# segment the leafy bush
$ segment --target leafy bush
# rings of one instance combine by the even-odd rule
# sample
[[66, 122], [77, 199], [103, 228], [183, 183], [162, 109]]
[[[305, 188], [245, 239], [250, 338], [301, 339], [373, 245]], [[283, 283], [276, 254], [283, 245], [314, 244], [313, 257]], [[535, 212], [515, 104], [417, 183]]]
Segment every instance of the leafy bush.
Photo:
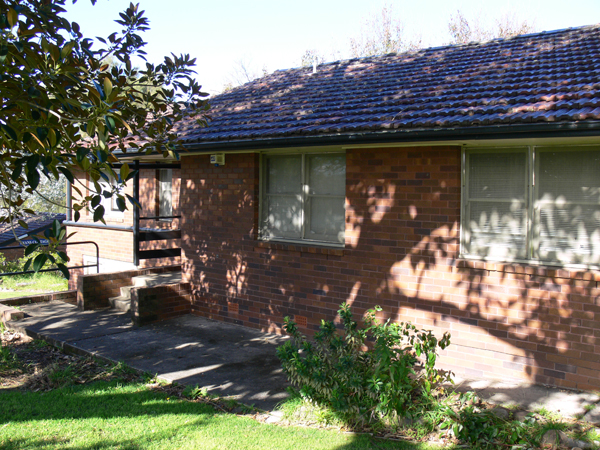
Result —
[[4, 254], [0, 253], [0, 273], [21, 271], [22, 269], [22, 265], [19, 260], [7, 260]]
[[493, 410], [485, 409], [480, 402], [474, 401], [477, 397], [474, 392], [467, 392], [454, 397], [449, 397], [440, 405], [439, 410], [443, 416], [437, 424], [440, 430], [448, 430], [458, 439], [471, 445], [475, 449], [496, 449], [501, 445], [525, 449], [533, 447], [532, 436], [540, 426], [531, 415], [527, 417], [522, 421], [503, 419], [495, 414]]
[[[42, 252], [38, 251], [34, 251], [26, 256], [13, 260], [7, 260], [5, 256], [0, 252], [0, 273], [18, 272], [31, 270], [30, 264], [27, 264], [28, 260], [35, 261]], [[66, 257], [66, 253], [62, 252], [49, 252], [42, 265], [40, 265], [38, 269], [40, 270], [44, 269], [57, 268], [56, 261], [60, 261], [59, 257], [61, 258]], [[58, 276], [65, 276], [59, 271], [53, 272]]]
[[295, 323], [286, 316], [284, 328], [293, 338], [277, 349], [278, 356], [291, 383], [299, 388], [302, 397], [333, 410], [349, 425], [377, 424], [383, 419], [393, 419], [410, 415], [432, 401], [432, 390], [441, 383], [451, 380], [451, 373], [435, 369], [438, 348], [444, 349], [450, 344], [450, 336], [447, 332], [439, 341], [431, 331], [419, 330], [411, 323], [378, 323], [375, 316], [380, 307], [368, 311], [364, 320], [365, 328], [360, 329], [352, 318], [349, 305], [344, 303], [338, 312], [343, 324], [343, 333], [337, 333], [334, 323], [323, 321], [312, 342], [299, 332]]

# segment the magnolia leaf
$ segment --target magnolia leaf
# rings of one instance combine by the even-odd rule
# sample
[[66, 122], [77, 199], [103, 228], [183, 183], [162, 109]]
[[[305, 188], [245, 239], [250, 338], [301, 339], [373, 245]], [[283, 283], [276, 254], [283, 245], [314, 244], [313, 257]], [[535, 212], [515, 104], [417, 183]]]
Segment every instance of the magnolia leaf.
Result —
[[61, 224], [58, 220], [55, 219], [53, 222], [52, 226], [53, 236], [56, 238], [58, 238], [62, 229]]
[[108, 76], [107, 75], [104, 79], [103, 83], [104, 85], [104, 89], [106, 96], [110, 96], [111, 93], [113, 88], [112, 82]]
[[58, 262], [57, 267], [61, 272], [65, 278], [65, 279], [69, 280], [70, 278], [69, 270], [68, 270], [67, 266], [61, 263], [59, 263]]
[[29, 244], [25, 250], [25, 256], [29, 256], [39, 248], [40, 244]]
[[113, 134], [115, 133], [116, 126], [115, 128], [115, 121], [113, 117], [106, 115], [105, 117], [105, 121], [108, 131]]
[[32, 171], [28, 171], [27, 176], [27, 180], [31, 188], [34, 190], [38, 187], [40, 180], [40, 176], [36, 168]]
[[15, 162], [15, 167], [11, 175], [11, 179], [16, 182], [19, 177], [21, 176], [22, 170], [22, 164], [17, 162]]
[[35, 257], [33, 261], [33, 269], [36, 273], [39, 272], [47, 261], [48, 261], [48, 255], [47, 255], [43, 253]]
[[122, 197], [118, 197], [116, 200], [116, 204], [118, 208], [121, 212], [125, 211], [126, 207], [126, 205], [125, 201]]
[[128, 165], [126, 163], [122, 165], [120, 169], [120, 176], [121, 180], [125, 181], [128, 180], [129, 175], [130, 173], [130, 169]]
[[57, 170], [61, 172], [70, 183], [73, 184], [74, 182], [74, 178], [70, 170], [66, 168], [62, 167], [57, 167]]
[[8, 134], [10, 138], [16, 141], [17, 139], [18, 141], [18, 137], [16, 133], [13, 128], [7, 125], [2, 124], [2, 129]]
[[93, 221], [95, 222], [99, 221], [103, 221], [103, 219], [105, 211], [104, 207], [101, 205], [99, 205], [94, 211], [93, 217]]
[[94, 195], [92, 198], [91, 204], [92, 208], [94, 208], [98, 207], [101, 202], [102, 198], [100, 195]]
[[18, 14], [15, 9], [9, 7], [7, 15], [8, 24], [9, 24], [11, 28], [15, 26], [18, 20]]
[[48, 128], [44, 127], [37, 127], [36, 130], [36, 134], [38, 137], [40, 141], [44, 141], [47, 137], [49, 133], [49, 132]]
[[138, 200], [137, 200], [133, 197], [127, 194], [125, 194], [126, 197], [131, 204], [135, 207], [142, 208]]

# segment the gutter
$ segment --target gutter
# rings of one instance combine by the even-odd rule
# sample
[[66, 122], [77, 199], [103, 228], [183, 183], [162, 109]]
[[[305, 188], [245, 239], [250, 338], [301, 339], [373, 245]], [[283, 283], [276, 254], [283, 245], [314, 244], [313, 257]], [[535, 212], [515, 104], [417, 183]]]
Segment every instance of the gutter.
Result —
[[[63, 224], [67, 226], [98, 229], [117, 231], [132, 232], [134, 230], [133, 226], [117, 225], [105, 225], [101, 223], [77, 222], [64, 220]], [[140, 227], [140, 231], [155, 231], [157, 230], [166, 231], [166, 229], [160, 229], [148, 227]], [[179, 218], [182, 216], [170, 216], [175, 218]]]
[[[341, 146], [373, 144], [447, 141], [478, 140], [574, 137], [600, 137], [600, 121], [589, 121], [578, 123], [559, 123], [494, 125], [490, 126], [428, 129], [401, 129], [386, 131], [326, 134], [328, 135], [297, 135], [289, 137], [245, 139], [222, 141], [202, 141], [200, 137], [198, 142], [184, 143], [184, 148], [192, 153], [205, 153], [217, 151], [229, 151], [256, 150], [291, 147], [326, 146]], [[118, 153], [123, 157], [146, 157], [145, 153], [128, 153]]]
[[106, 230], [123, 231], [133, 232], [133, 226], [113, 225], [109, 225], [93, 223], [80, 222], [76, 222], [69, 220], [65, 220], [62, 225], [70, 226], [88, 228], [102, 229]]

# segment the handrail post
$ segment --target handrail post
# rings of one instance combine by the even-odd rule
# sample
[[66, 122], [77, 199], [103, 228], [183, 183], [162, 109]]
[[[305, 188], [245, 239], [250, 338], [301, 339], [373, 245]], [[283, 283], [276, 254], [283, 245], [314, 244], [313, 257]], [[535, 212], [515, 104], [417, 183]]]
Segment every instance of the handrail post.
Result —
[[140, 165], [139, 160], [135, 160], [134, 165], [135, 172], [133, 190], [134, 198], [138, 204], [133, 206], [133, 262], [136, 267], [139, 265], [139, 221], [140, 213], [138, 205], [139, 205], [139, 192], [140, 194], [139, 177]]

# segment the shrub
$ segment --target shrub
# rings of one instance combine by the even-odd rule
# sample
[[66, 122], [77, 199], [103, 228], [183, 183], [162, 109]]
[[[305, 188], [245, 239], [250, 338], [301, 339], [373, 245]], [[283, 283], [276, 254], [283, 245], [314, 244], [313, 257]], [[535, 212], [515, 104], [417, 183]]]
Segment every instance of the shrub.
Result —
[[332, 409], [349, 425], [375, 424], [386, 418], [391, 419], [409, 416], [432, 401], [432, 390], [441, 383], [451, 380], [451, 373], [435, 369], [438, 348], [444, 349], [450, 344], [450, 335], [446, 332], [439, 341], [431, 331], [419, 330], [411, 323], [378, 323], [374, 314], [382, 309], [378, 307], [367, 312], [364, 321], [365, 327], [361, 330], [352, 318], [352, 313], [348, 304], [344, 303], [338, 312], [343, 323], [343, 333], [338, 333], [333, 322], [323, 321], [312, 342], [299, 332], [295, 323], [286, 316], [284, 328], [293, 338], [278, 348], [278, 356], [291, 383], [299, 388], [300, 394], [310, 401]]
[[[0, 273], [20, 272], [23, 271], [31, 270], [31, 267], [27, 263], [28, 260], [34, 260], [41, 254], [40, 250], [32, 253], [28, 256], [24, 256], [18, 259], [13, 260], [9, 260], [0, 252]], [[49, 257], [43, 265], [39, 267], [40, 270], [44, 269], [57, 268], [55, 262], [58, 258], [58, 253], [52, 252], [48, 253]], [[62, 272], [59, 271], [55, 272], [50, 272], [55, 274], [59, 277], [63, 277]]]

